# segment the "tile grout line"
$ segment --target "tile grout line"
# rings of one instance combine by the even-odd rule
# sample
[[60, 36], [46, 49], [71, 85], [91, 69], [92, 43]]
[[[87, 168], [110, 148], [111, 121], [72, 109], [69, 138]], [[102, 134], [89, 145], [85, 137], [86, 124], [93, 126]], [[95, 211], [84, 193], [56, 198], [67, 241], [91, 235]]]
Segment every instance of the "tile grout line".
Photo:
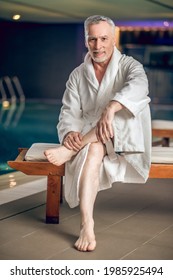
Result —
[[46, 203], [41, 203], [43, 204], [40, 204], [36, 206], [34, 206], [28, 209], [23, 210], [19, 212], [17, 212], [8, 216], [6, 216], [2, 218], [0, 218], [0, 221], [6, 220], [22, 214], [33, 210], [40, 207], [44, 206]]
[[115, 225], [116, 225], [122, 222], [123, 221], [127, 220], [127, 219], [132, 217], [143, 210], [149, 207], [147, 206], [148, 207], [144, 207], [138, 210], [127, 216], [126, 217], [121, 219], [114, 223], [113, 223], [102, 230], [98, 232], [100, 232], [104, 231], [114, 226]]
[[130, 255], [132, 253], [136, 251], [143, 246], [149, 243], [149, 242], [157, 237], [164, 232], [169, 229], [173, 226], [173, 224], [171, 224], [171, 225], [167, 227], [163, 230], [158, 233], [151, 238], [144, 242], [142, 244], [131, 251], [123, 256], [123, 257], [120, 258], [120, 260], [122, 260], [126, 257]]
[[148, 243], [152, 240], [154, 239], [161, 234], [169, 229], [173, 226], [173, 224], [170, 225], [164, 229], [154, 236], [148, 240], [143, 243], [142, 246]]
[[57, 255], [58, 254], [64, 253], [65, 252], [72, 248], [73, 247], [68, 246], [70, 247], [67, 247], [57, 252], [52, 254], [52, 255], [45, 259], [47, 260], [51, 260], [52, 257]]
[[100, 232], [104, 231], [112, 227], [117, 224], [118, 224], [123, 221], [131, 217], [132, 217], [138, 213], [148, 208], [152, 205], [154, 205], [158, 202], [162, 201], [164, 199], [159, 199], [157, 202], [151, 203], [148, 205], [142, 208], [137, 210], [128, 216], [114, 223], [113, 223], [102, 230], [98, 232]]

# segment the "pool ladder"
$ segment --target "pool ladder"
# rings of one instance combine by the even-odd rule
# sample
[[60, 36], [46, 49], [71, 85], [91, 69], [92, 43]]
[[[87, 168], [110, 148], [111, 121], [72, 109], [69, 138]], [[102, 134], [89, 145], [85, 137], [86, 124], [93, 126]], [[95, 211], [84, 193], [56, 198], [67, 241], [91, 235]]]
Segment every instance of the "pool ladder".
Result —
[[2, 102], [7, 101], [11, 102], [10, 103], [10, 104], [14, 104], [19, 100], [20, 102], [24, 102], [25, 100], [25, 96], [21, 85], [18, 77], [16, 76], [15, 76], [10, 79], [9, 76], [6, 76], [0, 79], [0, 90], [2, 97]]
[[0, 123], [6, 128], [11, 124], [14, 126], [16, 126], [22, 114], [25, 107], [25, 96], [21, 85], [19, 80], [17, 76], [15, 76], [10, 79], [9, 76], [6, 76], [0, 79], [0, 91], [2, 96], [1, 100], [2, 106], [1, 105], [0, 119]]

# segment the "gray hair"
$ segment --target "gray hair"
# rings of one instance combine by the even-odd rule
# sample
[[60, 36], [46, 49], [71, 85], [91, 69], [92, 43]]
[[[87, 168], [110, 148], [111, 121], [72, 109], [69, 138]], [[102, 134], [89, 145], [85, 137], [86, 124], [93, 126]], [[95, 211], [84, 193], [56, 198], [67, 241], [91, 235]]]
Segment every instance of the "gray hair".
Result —
[[85, 38], [86, 39], [88, 35], [88, 26], [93, 24], [97, 24], [101, 21], [105, 21], [112, 27], [113, 35], [115, 31], [115, 25], [113, 21], [113, 20], [108, 17], [100, 15], [94, 15], [89, 17], [85, 20], [84, 24]]

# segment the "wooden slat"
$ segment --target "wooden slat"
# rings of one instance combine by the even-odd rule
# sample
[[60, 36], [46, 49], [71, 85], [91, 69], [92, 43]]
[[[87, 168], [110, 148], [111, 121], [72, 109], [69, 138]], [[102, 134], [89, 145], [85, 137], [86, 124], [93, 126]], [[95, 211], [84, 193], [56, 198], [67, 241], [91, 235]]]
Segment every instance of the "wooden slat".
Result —
[[152, 132], [152, 136], [164, 138], [173, 138], [173, 129], [154, 129], [153, 127]]
[[20, 161], [22, 162], [16, 161], [8, 161], [8, 165], [12, 168], [20, 171], [28, 175], [49, 175], [55, 175], [64, 176], [65, 172], [65, 168], [64, 165], [58, 166], [52, 164], [48, 162], [36, 162]]
[[150, 172], [149, 174], [149, 178], [173, 178], [173, 164], [165, 164], [161, 163], [155, 164], [154, 162], [151, 166]]
[[19, 153], [16, 159], [14, 160], [16, 161], [20, 161], [18, 162], [24, 161], [26, 153], [27, 153], [28, 149], [24, 148], [19, 148]]

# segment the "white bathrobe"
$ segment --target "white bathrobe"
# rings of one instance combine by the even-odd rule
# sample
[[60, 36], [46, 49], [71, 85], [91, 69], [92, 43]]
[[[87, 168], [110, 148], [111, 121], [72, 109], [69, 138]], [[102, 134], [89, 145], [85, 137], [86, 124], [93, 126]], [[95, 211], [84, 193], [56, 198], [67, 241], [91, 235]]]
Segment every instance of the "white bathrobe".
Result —
[[[60, 142], [62, 142], [65, 135], [70, 131], [79, 131], [83, 134], [87, 133], [89, 130], [95, 126], [107, 104], [112, 100], [120, 102], [125, 108], [116, 113], [113, 123], [114, 135], [114, 144], [110, 141], [106, 143], [107, 153], [103, 160], [100, 171], [100, 181], [99, 190], [107, 189], [111, 187], [113, 182], [134, 183], [145, 183], [148, 177], [150, 166], [151, 142], [151, 121], [149, 105], [150, 99], [148, 96], [148, 81], [142, 65], [131, 57], [122, 54], [114, 47], [114, 52], [100, 86], [96, 77], [89, 52], [85, 57], [84, 62], [71, 73], [66, 85], [66, 89], [63, 98], [63, 105], [60, 112], [59, 121], [57, 126]], [[79, 182], [90, 144], [88, 144], [70, 161], [66, 163], [65, 178], [65, 198], [71, 208], [79, 205]]]

